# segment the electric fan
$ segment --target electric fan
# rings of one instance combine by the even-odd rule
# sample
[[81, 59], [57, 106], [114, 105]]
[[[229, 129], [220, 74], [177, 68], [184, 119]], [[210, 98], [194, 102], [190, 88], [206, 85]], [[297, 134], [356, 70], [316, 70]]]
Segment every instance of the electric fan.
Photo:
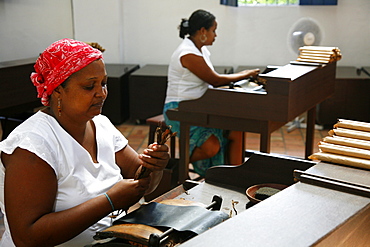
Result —
[[295, 54], [299, 53], [299, 48], [303, 46], [315, 46], [320, 45], [323, 38], [323, 33], [317, 21], [311, 18], [305, 17], [298, 20], [291, 28], [288, 35], [288, 43], [290, 48]]

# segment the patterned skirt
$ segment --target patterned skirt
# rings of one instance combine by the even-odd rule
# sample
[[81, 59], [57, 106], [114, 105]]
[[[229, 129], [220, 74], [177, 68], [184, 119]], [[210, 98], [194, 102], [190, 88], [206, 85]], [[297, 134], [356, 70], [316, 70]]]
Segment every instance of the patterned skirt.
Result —
[[[205, 175], [205, 171], [212, 166], [223, 165], [225, 164], [225, 152], [229, 139], [225, 138], [225, 134], [223, 130], [219, 129], [211, 128], [196, 126], [190, 126], [190, 143], [189, 151], [191, 155], [196, 146], [197, 147], [201, 146], [211, 135], [215, 135], [218, 139], [220, 143], [220, 149], [218, 153], [214, 156], [208, 159], [204, 160], [200, 160], [192, 163], [194, 167], [195, 172], [204, 177]], [[177, 132], [179, 137], [181, 138], [180, 127], [180, 123], [177, 121], [170, 120], [165, 113], [169, 109], [177, 108], [179, 103], [180, 102], [170, 102], [165, 104], [163, 113], [165, 118], [166, 124], [172, 126], [172, 131]]]

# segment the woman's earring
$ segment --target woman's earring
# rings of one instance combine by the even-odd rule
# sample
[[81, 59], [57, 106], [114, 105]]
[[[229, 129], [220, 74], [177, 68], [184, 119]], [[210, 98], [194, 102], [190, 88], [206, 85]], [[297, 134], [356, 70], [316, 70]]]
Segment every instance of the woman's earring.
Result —
[[62, 99], [58, 98], [58, 106], [57, 104], [58, 110], [58, 115], [60, 118], [62, 110], [61, 107], [61, 100]]
[[201, 42], [204, 43], [207, 41], [207, 36], [204, 34], [203, 34], [200, 39]]

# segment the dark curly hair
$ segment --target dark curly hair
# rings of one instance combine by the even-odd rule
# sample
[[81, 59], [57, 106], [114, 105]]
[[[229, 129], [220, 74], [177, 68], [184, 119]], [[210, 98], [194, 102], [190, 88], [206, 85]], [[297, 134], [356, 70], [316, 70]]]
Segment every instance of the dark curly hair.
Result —
[[214, 15], [207, 11], [200, 9], [192, 13], [189, 19], [182, 19], [179, 29], [180, 30], [179, 35], [183, 40], [187, 34], [188, 35], [192, 36], [194, 34], [203, 27], [208, 30], [209, 28], [213, 26], [215, 19], [216, 19]]

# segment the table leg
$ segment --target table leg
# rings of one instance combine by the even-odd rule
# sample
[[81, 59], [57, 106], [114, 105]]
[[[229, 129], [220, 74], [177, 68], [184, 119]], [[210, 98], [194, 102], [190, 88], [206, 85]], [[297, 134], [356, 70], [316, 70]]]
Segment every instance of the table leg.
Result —
[[242, 163], [244, 163], [246, 155], [245, 154], [246, 149], [245, 145], [246, 139], [246, 134], [243, 130], [242, 135]]
[[308, 156], [312, 154], [313, 152], [314, 133], [315, 125], [316, 107], [315, 105], [314, 107], [307, 111], [307, 118], [306, 137], [305, 158], [308, 159]]
[[270, 153], [271, 136], [270, 131], [268, 126], [265, 126], [264, 130], [261, 131], [260, 136], [260, 151], [266, 153]]
[[179, 151], [180, 155], [179, 164], [179, 183], [181, 184], [185, 182], [188, 178], [189, 174], [189, 160], [190, 156], [189, 151], [190, 131], [190, 125], [187, 124], [181, 121], [180, 126], [180, 142]]

